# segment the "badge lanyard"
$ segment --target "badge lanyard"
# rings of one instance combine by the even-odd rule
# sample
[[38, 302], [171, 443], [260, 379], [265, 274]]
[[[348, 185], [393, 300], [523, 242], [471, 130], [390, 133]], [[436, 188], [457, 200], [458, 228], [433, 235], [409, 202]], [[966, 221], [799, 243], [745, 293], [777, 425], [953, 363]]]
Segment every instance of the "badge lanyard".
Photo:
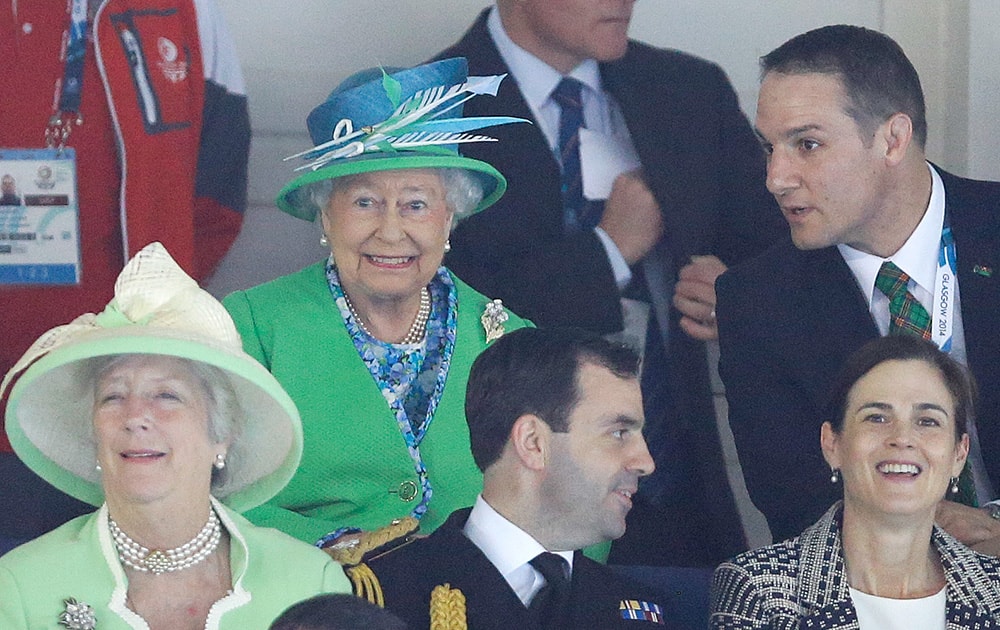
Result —
[[88, 27], [87, 0], [68, 0], [67, 8], [70, 14], [69, 28], [64, 32], [60, 58], [65, 62], [63, 76], [56, 79], [53, 101], [53, 112], [45, 132], [45, 142], [47, 147], [62, 150], [65, 146], [74, 125], [79, 126], [84, 122], [80, 109], [81, 103], [86, 43]]
[[931, 311], [932, 321], [932, 338], [941, 350], [947, 353], [951, 350], [953, 338], [954, 302], [955, 292], [957, 263], [956, 258], [956, 250], [951, 229], [947, 222], [942, 232], [941, 243]]

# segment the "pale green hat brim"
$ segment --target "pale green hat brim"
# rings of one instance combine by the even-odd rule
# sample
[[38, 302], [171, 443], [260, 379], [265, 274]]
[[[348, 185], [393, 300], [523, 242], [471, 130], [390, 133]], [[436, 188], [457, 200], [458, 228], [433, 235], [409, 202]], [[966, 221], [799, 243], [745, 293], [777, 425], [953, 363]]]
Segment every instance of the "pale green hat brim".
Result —
[[96, 446], [92, 429], [93, 395], [89, 364], [93, 358], [119, 354], [156, 354], [193, 360], [220, 368], [229, 378], [241, 408], [236, 437], [227, 454], [224, 484], [212, 489], [218, 500], [241, 512], [264, 503], [280, 491], [294, 474], [302, 454], [302, 429], [296, 406], [274, 377], [253, 358], [219, 343], [215, 347], [204, 339], [192, 340], [190, 334], [170, 328], [144, 326], [133, 328], [95, 329], [41, 357], [23, 373], [12, 388], [6, 412], [6, 430], [14, 451], [28, 467], [59, 490], [95, 506], [103, 504], [104, 495], [96, 465]]
[[506, 180], [500, 172], [488, 163], [454, 154], [447, 155], [407, 152], [373, 153], [337, 161], [314, 171], [309, 171], [284, 186], [277, 196], [276, 203], [281, 210], [297, 218], [311, 222], [315, 220], [317, 210], [308, 195], [308, 185], [318, 182], [345, 176], [380, 171], [409, 169], [446, 168], [462, 168], [479, 177], [484, 189], [484, 197], [471, 214], [478, 212], [492, 205], [504, 194], [507, 186]]

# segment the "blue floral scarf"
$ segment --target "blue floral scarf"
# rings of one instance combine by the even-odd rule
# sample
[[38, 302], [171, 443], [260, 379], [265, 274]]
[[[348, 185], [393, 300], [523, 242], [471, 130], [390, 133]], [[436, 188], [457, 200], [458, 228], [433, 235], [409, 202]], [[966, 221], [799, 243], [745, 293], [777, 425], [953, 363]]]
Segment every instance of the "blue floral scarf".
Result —
[[394, 415], [419, 479], [422, 493], [421, 499], [410, 514], [419, 519], [427, 511], [433, 491], [419, 448], [432, 422], [446, 383], [455, 342], [457, 323], [457, 293], [450, 275], [444, 266], [440, 267], [429, 285], [431, 296], [431, 312], [428, 320], [424, 342], [417, 344], [390, 344], [374, 338], [363, 331], [350, 311], [331, 255], [326, 264], [326, 275], [331, 293], [339, 309], [347, 330], [359, 355], [366, 365]]

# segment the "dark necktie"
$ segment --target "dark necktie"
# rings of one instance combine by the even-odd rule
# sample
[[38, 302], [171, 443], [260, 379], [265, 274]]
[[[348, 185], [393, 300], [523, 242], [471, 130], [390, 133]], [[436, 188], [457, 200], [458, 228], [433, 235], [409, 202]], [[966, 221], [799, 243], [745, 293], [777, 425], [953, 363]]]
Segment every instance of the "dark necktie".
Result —
[[565, 624], [571, 584], [569, 574], [569, 566], [567, 561], [559, 555], [545, 551], [532, 559], [529, 563], [545, 577], [546, 583], [535, 595], [531, 601], [528, 608], [536, 617], [543, 628], [555, 628]]
[[600, 219], [600, 207], [592, 208], [594, 204], [584, 200], [580, 151], [580, 130], [584, 125], [582, 101], [582, 84], [574, 79], [565, 76], [551, 94], [552, 100], [560, 106], [560, 115], [558, 145], [559, 158], [562, 168], [561, 186], [564, 212], [564, 226], [570, 231], [582, 228], [587, 229], [595, 227]]
[[[930, 317], [926, 310], [908, 289], [909, 276], [891, 261], [887, 261], [882, 264], [876, 279], [876, 286], [889, 300], [890, 324], [889, 335], [911, 335], [918, 336], [930, 341], [932, 337]], [[977, 506], [975, 487], [971, 467], [967, 461], [959, 477], [959, 490], [954, 500], [963, 504]]]

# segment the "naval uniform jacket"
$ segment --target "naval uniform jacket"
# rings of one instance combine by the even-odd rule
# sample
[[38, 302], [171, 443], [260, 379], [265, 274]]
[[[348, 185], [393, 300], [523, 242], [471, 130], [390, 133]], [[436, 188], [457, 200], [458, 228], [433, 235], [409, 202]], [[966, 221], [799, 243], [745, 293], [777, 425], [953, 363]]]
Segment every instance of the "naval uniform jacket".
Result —
[[[712, 594], [711, 628], [722, 630], [761, 628], [776, 630], [805, 628], [855, 630], [859, 628], [846, 577], [841, 536], [841, 505], [839, 501], [816, 523], [794, 539], [745, 553], [721, 565], [715, 572]], [[946, 617], [948, 630], [1000, 628], [1000, 559], [975, 553], [935, 525], [930, 543], [940, 557], [946, 580]]]
[[[429, 618], [430, 595], [435, 586], [446, 584], [465, 595], [468, 626], [469, 630], [540, 630], [538, 623], [500, 573], [478, 547], [464, 535], [463, 529], [471, 509], [455, 511], [442, 526], [428, 537], [414, 541], [368, 562], [382, 588], [386, 608], [402, 618], [414, 629], [430, 627]], [[667, 624], [661, 625], [649, 621], [622, 618], [619, 607], [623, 599], [649, 603], [657, 602], [648, 589], [588, 558], [578, 551], [574, 555], [568, 616], [559, 627], [567, 629], [613, 630], [618, 628], [636, 630], [669, 627], [669, 610]]]
[[[644, 562], [713, 564], [745, 548], [734, 501], [727, 483], [711, 395], [704, 344], [690, 339], [677, 327], [678, 313], [670, 307], [676, 273], [695, 254], [715, 254], [729, 266], [761, 251], [788, 231], [772, 198], [764, 188], [764, 156], [723, 71], [714, 64], [677, 51], [658, 49], [630, 40], [624, 59], [599, 65], [604, 88], [620, 106], [649, 186], [662, 210], [666, 237], [647, 257], [642, 276], [661, 278], [638, 289], [670, 315], [649, 323], [654, 333], [648, 342], [643, 386], [650, 446], [662, 477], [653, 476], [660, 502], [667, 501], [680, 511], [656, 519], [647, 532], [654, 538], [634, 541]], [[495, 205], [461, 222], [451, 237], [453, 248], [446, 260], [450, 268], [479, 291], [502, 299], [510, 308], [542, 326], [569, 325], [606, 333], [622, 330], [620, 296], [606, 252], [592, 229], [568, 235], [564, 231], [559, 164], [538, 127], [524, 124], [490, 128], [498, 142], [464, 145], [462, 154], [491, 163], [508, 179], [508, 191]], [[468, 59], [470, 75], [489, 75], [509, 72], [486, 28], [487, 9], [457, 44], [439, 54], [438, 58], [461, 56]], [[513, 75], [502, 83], [495, 98], [475, 99], [465, 104], [465, 116], [503, 115], [534, 119]], [[643, 528], [630, 521], [624, 543]], [[666, 532], [662, 524], [683, 525], [687, 530]], [[670, 547], [666, 558], [657, 558], [657, 548]], [[663, 443], [671, 452], [658, 452]], [[638, 502], [633, 517], [642, 511]]]
[[[775, 540], [792, 537], [814, 521], [839, 497], [839, 489], [829, 482], [829, 471], [820, 449], [821, 414], [829, 386], [844, 360], [855, 350], [880, 335], [863, 294], [837, 247], [800, 252], [788, 239], [762, 255], [725, 273], [717, 282], [721, 358], [719, 364], [729, 403], [729, 417], [750, 497], [767, 518]], [[976, 422], [986, 468], [994, 484], [1000, 481], [1000, 304], [1000, 183], [962, 179], [937, 168], [945, 188], [946, 220], [950, 223], [956, 248], [960, 303], [968, 365], [979, 386]]]

